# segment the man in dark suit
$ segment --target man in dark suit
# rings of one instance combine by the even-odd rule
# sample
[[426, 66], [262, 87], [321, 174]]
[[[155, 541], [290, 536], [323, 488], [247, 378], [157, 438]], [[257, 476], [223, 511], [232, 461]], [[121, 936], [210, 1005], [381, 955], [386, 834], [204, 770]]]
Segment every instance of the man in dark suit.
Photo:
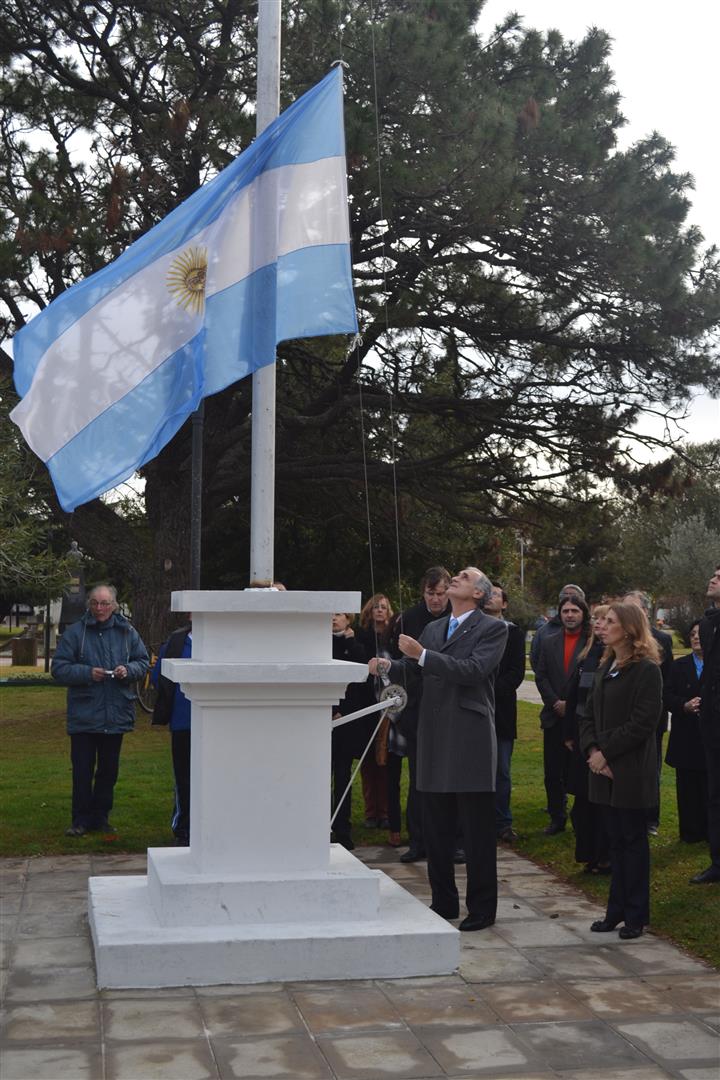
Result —
[[671, 713], [670, 733], [665, 762], [675, 769], [679, 832], [681, 841], [692, 843], [707, 840], [707, 781], [705, 757], [699, 726], [699, 714], [701, 703], [701, 679], [703, 668], [703, 657], [699, 634], [699, 619], [689, 630], [691, 653], [674, 661], [664, 688], [663, 707]]
[[493, 588], [484, 573], [475, 567], [467, 567], [452, 578], [448, 591], [453, 616], [431, 622], [418, 640], [401, 633], [398, 642], [404, 660], [391, 662], [379, 657], [370, 662], [371, 674], [380, 671], [401, 682], [404, 677], [422, 679], [423, 689], [418, 730], [418, 790], [423, 793], [423, 823], [432, 896], [431, 909], [449, 920], [459, 916], [459, 900], [454, 871], [454, 855], [459, 823], [462, 827], [467, 865], [466, 918], [460, 923], [460, 930], [479, 930], [494, 924], [497, 904], [497, 882], [494, 796], [496, 765], [496, 741], [494, 725], [494, 674], [504, 652], [507, 635], [505, 623], [485, 615], [481, 608]]
[[[417, 732], [422, 683], [417, 682], [408, 686], [408, 703], [396, 722], [400, 732], [405, 737], [409, 772], [406, 817], [410, 848], [399, 858], [401, 863], [411, 863], [425, 859], [425, 848], [422, 826], [422, 812], [421, 799], [416, 787], [417, 753]], [[450, 614], [450, 605], [447, 594], [451, 576], [444, 566], [434, 566], [427, 569], [420, 583], [422, 598], [420, 602], [397, 616], [393, 625], [391, 647], [393, 656], [400, 657], [398, 639], [401, 632], [418, 640], [427, 624]]]
[[[672, 639], [671, 635], [656, 628], [653, 624], [652, 602], [647, 594], [639, 590], [633, 590], [625, 595], [624, 602], [634, 604], [644, 610], [649, 622], [651, 633], [660, 648], [661, 657], [660, 666], [664, 691], [667, 686], [670, 670], [673, 662]], [[657, 754], [658, 803], [649, 809], [647, 814], [648, 832], [652, 835], [657, 835], [660, 816], [660, 783], [663, 751], [662, 744], [663, 736], [668, 729], [667, 716], [667, 711], [664, 707], [656, 734]]]
[[500, 585], [493, 584], [490, 596], [484, 606], [484, 613], [505, 621], [508, 631], [508, 640], [495, 679], [495, 724], [497, 747], [496, 793], [495, 797], [497, 838], [505, 842], [511, 842], [518, 837], [513, 828], [510, 803], [511, 793], [511, 759], [517, 732], [517, 689], [524, 679], [525, 671], [525, 632], [517, 625], [504, 619], [508, 604], [508, 595]]
[[569, 754], [563, 740], [563, 719], [565, 715], [567, 687], [577, 662], [577, 658], [586, 643], [589, 625], [589, 609], [583, 600], [575, 596], [566, 596], [560, 602], [558, 614], [561, 626], [543, 635], [536, 667], [536, 685], [543, 701], [540, 718], [543, 734], [544, 778], [550, 822], [544, 831], [548, 835], [554, 835], [564, 831], [566, 824], [566, 788]]
[[708, 788], [708, 829], [711, 865], [690, 879], [693, 884], [710, 884], [720, 882], [720, 563], [708, 583], [707, 595], [710, 605], [699, 625], [700, 639], [703, 651], [703, 669], [701, 682], [700, 728], [706, 757]]

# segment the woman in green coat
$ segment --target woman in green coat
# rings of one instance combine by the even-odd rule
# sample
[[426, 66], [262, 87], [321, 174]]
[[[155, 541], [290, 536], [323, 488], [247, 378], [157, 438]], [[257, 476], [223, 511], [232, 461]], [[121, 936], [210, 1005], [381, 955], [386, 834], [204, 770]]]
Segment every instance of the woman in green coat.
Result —
[[662, 711], [662, 679], [659, 664], [660, 656], [644, 611], [632, 604], [614, 603], [608, 607], [601, 630], [605, 646], [605, 654], [587, 701], [586, 715], [579, 725], [580, 745], [589, 767], [589, 800], [601, 805], [610, 847], [612, 874], [605, 918], [591, 924], [594, 932], [610, 932], [623, 923], [618, 935], [624, 939], [638, 938], [649, 921], [649, 851], [646, 810], [657, 803], [657, 752], [655, 735]]

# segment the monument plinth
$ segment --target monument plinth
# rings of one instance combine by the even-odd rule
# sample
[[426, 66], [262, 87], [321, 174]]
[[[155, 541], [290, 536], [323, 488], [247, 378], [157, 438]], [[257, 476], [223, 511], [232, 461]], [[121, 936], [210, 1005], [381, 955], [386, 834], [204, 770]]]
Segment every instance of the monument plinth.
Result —
[[137, 987], [410, 976], [448, 973], [458, 965], [458, 932], [381, 872], [369, 869], [344, 848], [330, 844], [330, 710], [348, 683], [366, 678], [366, 666], [331, 660], [331, 613], [359, 610], [357, 593], [248, 592], [201, 591], [173, 593], [172, 610], [193, 612], [193, 659], [163, 661], [163, 673], [179, 684], [192, 703], [191, 847], [148, 850], [148, 877], [103, 877], [90, 879], [89, 910], [100, 987]]

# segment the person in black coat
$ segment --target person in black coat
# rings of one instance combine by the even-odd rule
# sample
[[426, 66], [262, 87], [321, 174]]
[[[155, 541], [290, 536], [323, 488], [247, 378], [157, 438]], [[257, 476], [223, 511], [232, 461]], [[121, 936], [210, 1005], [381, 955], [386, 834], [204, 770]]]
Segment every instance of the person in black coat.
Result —
[[608, 843], [600, 807], [589, 800], [589, 769], [580, 748], [579, 723], [586, 715], [587, 697], [592, 688], [604, 649], [602, 638], [602, 621], [608, 609], [608, 605], [598, 605], [592, 610], [590, 639], [578, 657], [578, 662], [568, 687], [565, 716], [563, 720], [563, 738], [570, 755], [567, 784], [567, 789], [574, 797], [570, 816], [575, 836], [575, 862], [586, 864], [583, 872], [597, 874], [610, 873]]
[[[495, 804], [497, 838], [505, 842], [511, 842], [518, 837], [514, 830], [510, 803], [512, 786], [511, 779], [511, 760], [517, 732], [517, 689], [525, 677], [525, 632], [513, 622], [505, 620], [508, 630], [507, 644], [495, 676], [495, 726], [497, 741], [497, 758]], [[485, 613], [499, 619], [503, 619], [508, 606], [508, 595], [499, 584], [493, 584], [491, 593], [483, 608]]]
[[587, 699], [586, 715], [579, 723], [580, 744], [590, 770], [589, 799], [601, 807], [609, 842], [612, 873], [605, 917], [592, 923], [591, 931], [601, 933], [609, 932], [624, 922], [618, 936], [623, 939], [639, 938], [650, 919], [650, 859], [646, 812], [657, 800], [656, 733], [662, 710], [662, 679], [659, 667], [660, 655], [642, 607], [627, 603], [611, 603], [603, 621], [602, 632], [608, 656], [596, 674], [592, 690]]
[[[409, 844], [408, 850], [400, 856], [400, 862], [410, 863], [425, 859], [425, 846], [422, 827], [422, 798], [416, 787], [417, 751], [417, 732], [422, 683], [407, 685], [408, 701], [397, 722], [398, 729], [406, 741], [406, 753], [409, 771], [406, 816]], [[394, 659], [399, 659], [401, 655], [398, 645], [398, 638], [401, 633], [417, 639], [428, 624], [450, 614], [450, 603], [446, 593], [450, 582], [450, 574], [444, 566], [434, 566], [427, 569], [420, 583], [422, 598], [420, 602], [396, 616], [391, 633], [391, 654]]]
[[693, 884], [710, 884], [720, 882], [720, 563], [708, 583], [707, 595], [711, 605], [700, 622], [699, 632], [703, 653], [703, 670], [701, 684], [700, 730], [706, 758], [708, 793], [708, 830], [711, 865], [690, 879]]
[[[334, 818], [333, 829], [334, 839], [348, 850], [354, 850], [351, 828], [351, 790], [342, 798], [351, 778], [353, 759], [361, 757], [375, 725], [375, 716], [361, 717], [333, 728], [331, 748], [332, 803]], [[365, 648], [356, 638], [352, 628], [353, 614], [335, 613], [332, 620], [332, 659], [362, 663], [367, 663], [368, 658]], [[349, 683], [344, 697], [333, 709], [333, 719], [339, 719], [367, 706], [364, 684]]]
[[691, 653], [673, 662], [664, 688], [664, 705], [671, 714], [670, 733], [665, 761], [676, 771], [676, 791], [680, 840], [691, 843], [707, 840], [707, 777], [705, 756], [700, 733], [699, 716], [701, 701], [701, 689], [700, 680], [703, 668], [702, 646], [699, 640], [699, 619], [690, 629]]
[[[652, 614], [652, 604], [649, 596], [642, 591], [634, 590], [625, 595], [624, 602], [634, 604], [643, 610], [648, 620], [651, 634], [660, 651], [660, 668], [664, 687], [666, 686], [673, 660], [672, 641], [671, 635], [658, 629], [653, 625]], [[658, 790], [658, 803], [648, 809], [648, 831], [653, 835], [657, 834], [660, 818], [660, 783], [662, 764], [662, 742], [664, 733], [668, 730], [667, 717], [667, 710], [664, 707], [656, 735], [657, 747]]]

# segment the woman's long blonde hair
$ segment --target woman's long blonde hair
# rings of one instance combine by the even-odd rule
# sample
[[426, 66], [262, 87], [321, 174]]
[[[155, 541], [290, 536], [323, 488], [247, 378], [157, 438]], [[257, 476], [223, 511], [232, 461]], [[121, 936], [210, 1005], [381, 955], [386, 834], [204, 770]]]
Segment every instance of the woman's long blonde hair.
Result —
[[599, 640], [595, 632], [593, 621], [597, 618], [602, 617], [607, 612], [609, 604], [598, 604], [593, 607], [591, 611], [590, 626], [590, 632], [586, 643], [583, 649], [578, 655], [578, 662], [584, 660], [597, 640]]
[[394, 612], [389, 598], [384, 594], [378, 593], [370, 597], [361, 610], [359, 619], [360, 625], [363, 629], [371, 629], [374, 625], [373, 614], [373, 609], [376, 604], [383, 600], [386, 602], [388, 611], [388, 626], [390, 625]]
[[[622, 662], [617, 662], [617, 667], [624, 667], [646, 658], [659, 665], [661, 660], [660, 650], [651, 633], [649, 622], [644, 610], [633, 603], [614, 602], [608, 605], [608, 610], [613, 612], [617, 617], [632, 648], [630, 656]], [[614, 650], [607, 647], [602, 659], [603, 663], [615, 655]]]

